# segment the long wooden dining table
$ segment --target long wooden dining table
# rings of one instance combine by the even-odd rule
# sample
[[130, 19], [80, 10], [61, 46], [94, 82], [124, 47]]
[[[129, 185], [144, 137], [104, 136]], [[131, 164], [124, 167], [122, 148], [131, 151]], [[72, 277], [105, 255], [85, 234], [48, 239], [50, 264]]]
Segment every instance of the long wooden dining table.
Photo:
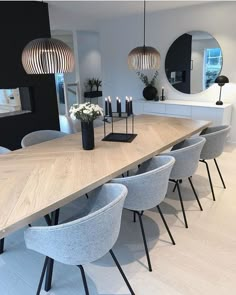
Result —
[[[137, 115], [134, 120], [135, 124], [134, 129], [138, 136], [130, 143], [101, 141], [104, 136], [103, 126], [95, 128], [95, 149], [89, 151], [83, 150], [81, 141], [81, 132], [11, 152], [0, 157], [0, 238], [4, 238], [11, 233], [31, 223], [37, 219], [50, 213], [116, 177], [169, 148], [175, 144], [199, 132], [211, 124], [207, 121], [200, 121], [181, 118], [155, 116], [150, 115]], [[114, 123], [114, 132], [125, 132], [125, 120], [121, 120]], [[106, 128], [109, 129], [109, 123]]]

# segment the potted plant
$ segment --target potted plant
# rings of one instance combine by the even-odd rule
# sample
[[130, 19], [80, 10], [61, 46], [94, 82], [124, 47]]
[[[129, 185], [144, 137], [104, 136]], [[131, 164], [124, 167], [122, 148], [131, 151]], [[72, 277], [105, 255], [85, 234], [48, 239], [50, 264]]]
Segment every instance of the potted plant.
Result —
[[93, 121], [97, 118], [101, 116], [103, 116], [103, 109], [98, 105], [92, 104], [88, 102], [85, 103], [81, 104], [73, 104], [70, 109], [70, 116], [73, 120], [77, 119], [81, 120], [81, 121], [82, 143], [85, 150], [92, 150], [94, 147], [94, 132]]
[[88, 87], [90, 88], [90, 92], [94, 91], [93, 90], [93, 86], [96, 84], [94, 84], [95, 80], [93, 77], [92, 79], [88, 79], [87, 82]]
[[147, 86], [143, 89], [143, 95], [146, 100], [153, 100], [157, 99], [158, 95], [158, 92], [156, 88], [154, 87], [155, 81], [158, 75], [158, 71], [156, 71], [153, 76], [151, 80], [149, 80], [147, 76], [140, 72], [137, 72], [137, 74], [142, 82]]
[[[87, 98], [101, 97], [102, 95], [102, 91], [99, 91], [99, 87], [102, 85], [102, 81], [100, 79], [96, 78], [91, 78], [93, 79], [88, 79], [85, 84], [85, 87], [90, 90], [89, 91], [85, 91], [84, 93], [84, 97]], [[97, 90], [93, 90], [95, 85], [96, 89]]]
[[94, 79], [94, 84], [96, 87], [96, 91], [98, 92], [99, 91], [99, 87], [102, 85], [102, 81], [98, 79]]

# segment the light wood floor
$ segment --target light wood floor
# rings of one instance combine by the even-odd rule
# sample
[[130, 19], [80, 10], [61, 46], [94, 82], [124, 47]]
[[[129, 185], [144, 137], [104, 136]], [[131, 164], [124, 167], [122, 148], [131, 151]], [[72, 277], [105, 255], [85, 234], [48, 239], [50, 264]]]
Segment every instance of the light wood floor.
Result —
[[[199, 164], [199, 168], [193, 180], [198, 192], [204, 211], [200, 212], [188, 183], [184, 181], [182, 185], [184, 202], [186, 208], [189, 225], [189, 229], [185, 229], [182, 220], [182, 215], [176, 193], [172, 193], [173, 184], [170, 184], [167, 198], [161, 206], [177, 244], [173, 246], [170, 242], [157, 211], [152, 210], [145, 213], [144, 222], [153, 268], [153, 273], [148, 272], [140, 231], [139, 224], [132, 222], [132, 215], [128, 212], [124, 212], [120, 236], [114, 248], [116, 254], [137, 295], [199, 295], [236, 294], [235, 280], [236, 276], [236, 172], [235, 164], [236, 160], [236, 145], [228, 145], [218, 161], [226, 182], [227, 190], [223, 189], [220, 180], [213, 163], [210, 165], [215, 186], [216, 202], [212, 200], [204, 164]], [[0, 295], [34, 295], [43, 261], [43, 257], [24, 248], [23, 229], [6, 238], [6, 252], [0, 256]], [[129, 294], [119, 274], [108, 255], [95, 263], [85, 266], [90, 291], [91, 295], [99, 294], [104, 295], [121, 294], [125, 295]], [[61, 295], [84, 295], [80, 274], [76, 268], [56, 263], [52, 290], [46, 294], [43, 290], [40, 294]], [[63, 209], [62, 218], [66, 218], [73, 209], [76, 214], [75, 203]], [[37, 224], [44, 223], [40, 220]]]

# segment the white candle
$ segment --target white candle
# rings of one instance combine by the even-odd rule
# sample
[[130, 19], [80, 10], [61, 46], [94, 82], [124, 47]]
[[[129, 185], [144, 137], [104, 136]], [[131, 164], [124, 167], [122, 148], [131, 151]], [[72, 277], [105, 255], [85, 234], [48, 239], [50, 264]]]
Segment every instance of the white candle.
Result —
[[164, 87], [162, 87], [162, 97], [164, 97]]
[[132, 97], [130, 97], [130, 101], [129, 105], [130, 103], [129, 108], [129, 112], [132, 116], [133, 112], [132, 101]]
[[108, 106], [107, 108], [108, 100], [106, 96], [105, 98], [105, 116], [109, 115], [108, 114]]
[[108, 96], [109, 106], [109, 116], [112, 117], [112, 107], [111, 98], [112, 97]]
[[117, 109], [117, 113], [119, 113], [119, 97], [116, 97], [116, 103]]
[[126, 97], [126, 110], [125, 110], [127, 114], [128, 116], [129, 114], [129, 99], [127, 95]]

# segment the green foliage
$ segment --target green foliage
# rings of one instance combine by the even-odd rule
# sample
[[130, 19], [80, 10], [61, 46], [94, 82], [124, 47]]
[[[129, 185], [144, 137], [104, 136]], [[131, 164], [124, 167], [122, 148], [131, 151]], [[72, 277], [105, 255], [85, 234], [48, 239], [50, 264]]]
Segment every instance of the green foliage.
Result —
[[85, 86], [88, 86], [91, 92], [92, 90], [93, 92], [93, 90], [94, 85], [97, 89], [97, 92], [99, 88], [102, 84], [102, 81], [100, 79], [96, 78], [90, 78], [92, 79], [87, 79], [86, 84], [85, 82]]
[[97, 88], [97, 89], [102, 85], [102, 81], [98, 79], [92, 79], [94, 80], [94, 84]]
[[151, 80], [148, 79], [147, 75], [145, 75], [142, 73], [138, 71], [138, 72], [135, 73], [139, 76], [139, 77], [142, 82], [147, 86], [150, 85], [154, 86], [155, 82], [156, 79], [158, 75], [158, 71], [155, 71], [155, 72]]

